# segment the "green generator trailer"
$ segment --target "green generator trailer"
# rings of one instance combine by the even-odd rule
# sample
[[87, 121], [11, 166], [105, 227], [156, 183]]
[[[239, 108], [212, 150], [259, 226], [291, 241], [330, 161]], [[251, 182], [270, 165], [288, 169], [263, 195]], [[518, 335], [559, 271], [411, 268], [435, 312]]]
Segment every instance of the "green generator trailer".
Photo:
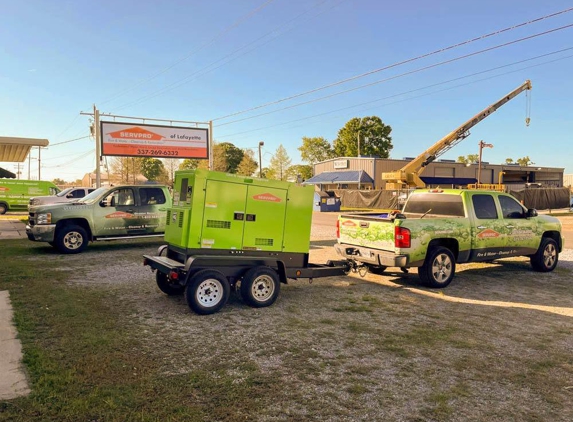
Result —
[[168, 210], [165, 237], [167, 244], [160, 247], [156, 256], [144, 255], [144, 263], [156, 271], [156, 282], [161, 291], [169, 295], [184, 294], [191, 309], [200, 314], [210, 314], [219, 310], [227, 301], [231, 292], [240, 284], [240, 293], [246, 303], [254, 307], [263, 307], [273, 305], [280, 291], [280, 283], [287, 283], [287, 279], [310, 278], [345, 274], [349, 268], [346, 261], [330, 261], [323, 265], [309, 264], [309, 254], [314, 188], [281, 181], [255, 178], [198, 169], [176, 172], [173, 194], [173, 207]]

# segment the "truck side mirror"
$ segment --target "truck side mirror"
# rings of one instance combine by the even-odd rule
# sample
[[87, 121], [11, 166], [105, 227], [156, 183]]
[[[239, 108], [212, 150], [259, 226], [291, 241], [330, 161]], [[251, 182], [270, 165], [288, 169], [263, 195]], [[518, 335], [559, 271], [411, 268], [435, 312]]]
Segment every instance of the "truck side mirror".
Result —
[[528, 218], [533, 217], [537, 217], [538, 215], [537, 209], [531, 208], [527, 210], [526, 217]]
[[72, 198], [75, 196], [71, 193], [70, 193], [66, 195], [66, 198]]

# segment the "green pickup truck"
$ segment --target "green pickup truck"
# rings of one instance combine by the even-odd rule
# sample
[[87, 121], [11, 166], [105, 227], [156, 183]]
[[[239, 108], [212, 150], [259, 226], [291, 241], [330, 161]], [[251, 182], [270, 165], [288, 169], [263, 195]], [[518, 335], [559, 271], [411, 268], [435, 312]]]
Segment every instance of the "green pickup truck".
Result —
[[127, 186], [104, 187], [97, 189], [83, 198], [73, 202], [47, 205], [31, 206], [29, 210], [29, 218], [26, 232], [29, 240], [47, 242], [63, 253], [70, 254], [83, 252], [90, 241], [148, 237], [162, 237], [165, 231], [167, 209], [172, 206], [172, 200], [167, 187], [158, 185], [125, 185]]
[[439, 288], [448, 286], [454, 276], [456, 263], [485, 262], [507, 257], [528, 256], [534, 270], [544, 272], [552, 271], [556, 267], [564, 242], [561, 232], [561, 224], [558, 219], [545, 215], [539, 215], [535, 209], [526, 209], [511, 195], [494, 191], [439, 189], [427, 190], [415, 190], [410, 196], [401, 212], [391, 212], [360, 214], [341, 214], [338, 220], [338, 243], [334, 246], [338, 254], [351, 260], [356, 267], [365, 267], [374, 273], [381, 273], [388, 267], [400, 267], [404, 272], [410, 267], [418, 267], [419, 278], [426, 285]]

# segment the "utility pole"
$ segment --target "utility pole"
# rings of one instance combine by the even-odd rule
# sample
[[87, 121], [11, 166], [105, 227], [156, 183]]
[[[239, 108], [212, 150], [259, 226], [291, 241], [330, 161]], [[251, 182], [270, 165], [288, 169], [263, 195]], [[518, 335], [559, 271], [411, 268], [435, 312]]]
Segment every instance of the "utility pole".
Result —
[[38, 146], [38, 180], [41, 180], [41, 146]]
[[101, 155], [100, 132], [99, 111], [94, 103], [93, 109], [94, 111], [94, 131], [96, 146], [96, 188], [101, 187], [101, 172], [100, 167]]
[[260, 141], [258, 145], [259, 161], [259, 178], [263, 178], [262, 169], [262, 160], [261, 147], [264, 146], [264, 141]]
[[30, 151], [28, 155], [28, 180], [30, 180], [30, 175], [31, 159], [31, 148]]
[[209, 125], [208, 148], [209, 149], [208, 153], [208, 157], [209, 167], [208, 165], [209, 170], [213, 170], [213, 126], [212, 121], [209, 121]]

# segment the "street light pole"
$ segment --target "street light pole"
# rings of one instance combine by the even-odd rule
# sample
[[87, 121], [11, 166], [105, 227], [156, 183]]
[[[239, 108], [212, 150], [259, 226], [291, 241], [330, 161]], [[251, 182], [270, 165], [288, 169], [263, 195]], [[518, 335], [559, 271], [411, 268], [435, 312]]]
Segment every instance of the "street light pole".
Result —
[[258, 145], [259, 161], [259, 178], [261, 178], [263, 177], [262, 170], [262, 159], [261, 148], [264, 144], [264, 141], [260, 141]]

